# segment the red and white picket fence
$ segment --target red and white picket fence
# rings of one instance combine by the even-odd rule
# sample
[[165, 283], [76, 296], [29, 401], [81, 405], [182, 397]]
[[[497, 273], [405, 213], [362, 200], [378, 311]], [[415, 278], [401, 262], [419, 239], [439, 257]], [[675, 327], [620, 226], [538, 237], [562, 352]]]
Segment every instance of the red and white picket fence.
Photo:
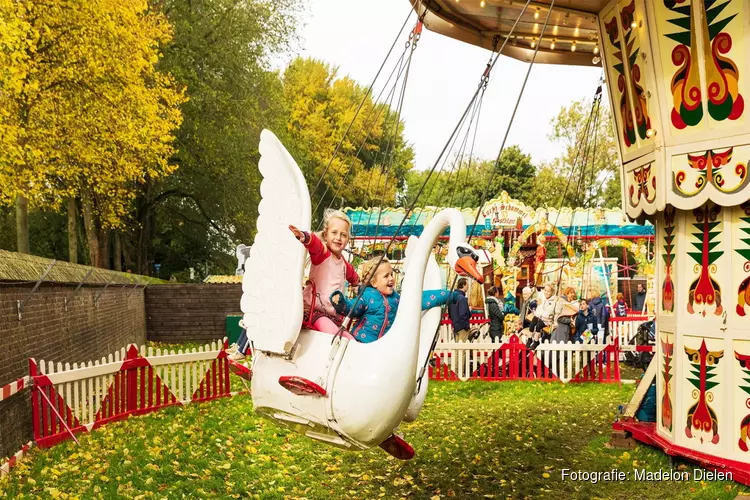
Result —
[[80, 432], [89, 431], [109, 422], [155, 411], [165, 407], [215, 399], [230, 395], [229, 368], [225, 338], [223, 342], [216, 342], [187, 351], [162, 350], [131, 345], [114, 354], [95, 362], [68, 364], [30, 360], [30, 375], [33, 382], [32, 393], [32, 411], [34, 440], [41, 447], [49, 447]]
[[612, 342], [583, 344], [548, 342], [541, 343], [534, 351], [530, 349], [515, 335], [511, 335], [509, 339], [503, 342], [454, 342], [438, 343], [434, 352], [434, 366], [429, 369], [430, 380], [484, 380], [488, 381], [521, 380], [575, 382], [598, 382], [603, 383], [620, 381], [620, 351], [619, 340], [615, 337]]

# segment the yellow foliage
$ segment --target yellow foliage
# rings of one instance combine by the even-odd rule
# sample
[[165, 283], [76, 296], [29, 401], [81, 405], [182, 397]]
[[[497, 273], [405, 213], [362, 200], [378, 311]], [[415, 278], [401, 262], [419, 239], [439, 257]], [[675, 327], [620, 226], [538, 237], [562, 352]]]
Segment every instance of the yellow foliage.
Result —
[[21, 193], [34, 205], [58, 209], [66, 198], [87, 191], [95, 202], [96, 214], [103, 227], [117, 227], [129, 209], [137, 184], [169, 174], [175, 169], [167, 162], [173, 151], [173, 133], [181, 122], [180, 104], [185, 101], [184, 91], [177, 89], [172, 76], [158, 72], [155, 66], [160, 56], [159, 47], [170, 39], [171, 29], [163, 14], [148, 9], [147, 2], [139, 0], [108, 0], [39, 2], [32, 0], [0, 0], [0, 109], [0, 204], [10, 204]]

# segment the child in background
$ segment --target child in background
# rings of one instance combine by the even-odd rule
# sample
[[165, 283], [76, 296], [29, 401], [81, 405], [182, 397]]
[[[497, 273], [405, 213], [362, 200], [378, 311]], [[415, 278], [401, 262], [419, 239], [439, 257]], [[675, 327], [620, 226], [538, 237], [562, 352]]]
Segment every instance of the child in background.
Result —
[[594, 312], [589, 309], [588, 299], [580, 299], [580, 309], [576, 317], [575, 324], [575, 335], [573, 339], [573, 343], [588, 343], [592, 337], [596, 336], [598, 332], [597, 318]]
[[[365, 263], [362, 272], [366, 280], [372, 273], [372, 278], [368, 282], [360, 300], [354, 299], [347, 299], [341, 291], [337, 290], [331, 294], [330, 300], [339, 315], [346, 315], [354, 308], [351, 314], [351, 318], [360, 318], [355, 327], [351, 330], [351, 334], [358, 341], [364, 343], [374, 342], [387, 333], [395, 319], [400, 299], [400, 295], [395, 290], [395, 279], [392, 267], [389, 261], [385, 257], [379, 265], [380, 257], [375, 257]], [[433, 307], [444, 305], [453, 296], [449, 290], [430, 290], [423, 292], [422, 305], [423, 311]], [[374, 274], [371, 270], [377, 266]]]
[[[306, 285], [303, 295], [305, 314], [309, 315], [309, 322], [315, 330], [330, 333], [336, 333], [341, 322], [329, 298], [332, 292], [343, 289], [346, 282], [355, 287], [359, 282], [359, 278], [353, 266], [342, 257], [342, 252], [350, 240], [351, 221], [343, 212], [336, 210], [327, 210], [324, 216], [324, 223], [320, 239], [316, 234], [301, 231], [290, 224], [289, 228], [297, 239], [308, 249], [311, 262], [309, 277], [310, 282]], [[313, 283], [316, 291], [314, 311], [310, 311], [313, 297]]]
[[626, 303], [624, 300], [624, 295], [621, 293], [617, 293], [616, 298], [617, 300], [615, 304], [615, 317], [625, 317], [627, 314], [627, 310], [628, 308]]

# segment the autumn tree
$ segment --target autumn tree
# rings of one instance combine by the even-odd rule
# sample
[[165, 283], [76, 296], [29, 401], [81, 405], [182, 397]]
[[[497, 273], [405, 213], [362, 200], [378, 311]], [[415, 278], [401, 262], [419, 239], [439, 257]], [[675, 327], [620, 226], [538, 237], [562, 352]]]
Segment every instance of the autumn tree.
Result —
[[168, 40], [171, 31], [164, 17], [140, 1], [99, 0], [90, 2], [67, 0], [46, 3], [27, 0], [3, 1], [1, 16], [12, 24], [8, 34], [1, 39], [4, 71], [0, 75], [0, 131], [4, 141], [0, 157], [0, 204], [17, 203], [18, 250], [27, 252], [26, 202], [36, 207], [60, 210], [72, 199], [81, 198], [92, 264], [107, 266], [108, 232], [123, 225], [129, 211], [135, 185], [149, 179], [169, 174], [174, 168], [167, 161], [172, 152], [172, 132], [180, 121], [179, 105], [184, 99], [169, 75], [159, 73], [154, 69], [159, 57], [159, 45]]
[[290, 143], [286, 133], [287, 114], [280, 76], [272, 68], [272, 61], [289, 51], [294, 43], [301, 0], [191, 0], [165, 0], [157, 5], [166, 15], [174, 30], [173, 39], [162, 48], [164, 56], [157, 67], [171, 74], [185, 88], [190, 100], [182, 106], [184, 120], [176, 134], [175, 151], [171, 159], [180, 168], [170, 177], [150, 180], [139, 186], [133, 224], [123, 243], [127, 263], [140, 273], [153, 273], [153, 263], [160, 263], [160, 273], [165, 276], [194, 267], [200, 276], [206, 273], [231, 273], [235, 270], [234, 246], [239, 243], [252, 244], [259, 200], [258, 144], [261, 130], [268, 127], [286, 144]]
[[[392, 207], [396, 202], [396, 193], [404, 187], [406, 174], [411, 169], [414, 153], [403, 137], [403, 124], [387, 98], [385, 103], [374, 103], [370, 95], [365, 98], [366, 89], [348, 77], [338, 77], [337, 69], [318, 60], [297, 58], [283, 72], [284, 94], [289, 107], [288, 133], [291, 140], [291, 148], [307, 179], [314, 205], [319, 205], [319, 212], [330, 204], [336, 207], [341, 205], [370, 206], [383, 204]], [[333, 153], [351, 122], [352, 126], [335, 158]], [[354, 121], [355, 111], [365, 97], [363, 107]], [[314, 189], [323, 175], [318, 191]]]
[[[530, 199], [535, 171], [530, 155], [523, 153], [519, 147], [515, 145], [506, 148], [502, 153], [496, 167], [495, 160], [470, 159], [459, 156], [447, 162], [444, 168], [436, 172], [431, 176], [418, 202], [418, 206], [452, 206], [470, 208], [476, 208], [481, 204], [483, 195], [487, 192], [485, 201], [499, 196], [502, 191], [506, 191], [513, 198], [524, 202]], [[428, 175], [427, 171], [409, 173], [405, 200], [411, 201]]]
[[534, 198], [539, 205], [558, 206], [562, 200], [562, 206], [585, 207], [620, 207], [620, 196], [619, 161], [611, 117], [606, 104], [602, 103], [597, 113], [592, 111], [592, 102], [588, 100], [581, 100], [561, 109], [557, 116], [552, 120], [552, 131], [549, 136], [551, 140], [561, 143], [564, 148], [563, 154], [541, 169], [535, 181]]

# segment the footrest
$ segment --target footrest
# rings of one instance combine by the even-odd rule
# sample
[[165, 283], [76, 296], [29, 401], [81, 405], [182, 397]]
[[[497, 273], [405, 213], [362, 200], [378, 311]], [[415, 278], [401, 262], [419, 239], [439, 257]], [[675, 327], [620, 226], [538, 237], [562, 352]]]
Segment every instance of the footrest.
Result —
[[415, 453], [413, 447], [399, 436], [392, 435], [379, 445], [379, 446], [388, 453], [398, 459], [403, 460], [409, 460], [413, 458]]
[[227, 358], [229, 364], [229, 368], [232, 373], [250, 382], [252, 378], [252, 370], [248, 367], [231, 359]]
[[286, 389], [296, 395], [311, 395], [326, 396], [326, 390], [319, 385], [305, 378], [296, 376], [283, 376], [279, 378], [279, 384]]

